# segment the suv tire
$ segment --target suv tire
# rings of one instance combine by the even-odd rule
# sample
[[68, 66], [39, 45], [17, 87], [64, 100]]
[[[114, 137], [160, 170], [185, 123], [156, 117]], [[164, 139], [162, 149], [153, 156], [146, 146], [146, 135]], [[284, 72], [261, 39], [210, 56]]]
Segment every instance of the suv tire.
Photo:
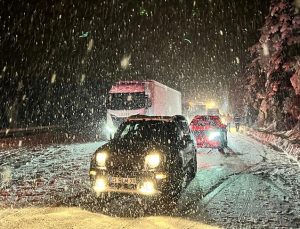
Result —
[[197, 159], [196, 152], [193, 160], [192, 160], [190, 164], [191, 170], [190, 176], [191, 180], [195, 178], [197, 171]]

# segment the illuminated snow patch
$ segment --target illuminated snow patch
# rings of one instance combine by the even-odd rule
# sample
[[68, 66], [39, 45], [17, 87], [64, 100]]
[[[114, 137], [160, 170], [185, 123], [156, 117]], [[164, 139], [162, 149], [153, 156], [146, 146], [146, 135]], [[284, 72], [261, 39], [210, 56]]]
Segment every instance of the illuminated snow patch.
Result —
[[262, 44], [263, 51], [263, 55], [265, 56], [269, 56], [269, 48], [267, 44]]
[[2, 167], [0, 167], [0, 187], [5, 185], [7, 184], [11, 181], [12, 177], [12, 172], [10, 167], [6, 166]]

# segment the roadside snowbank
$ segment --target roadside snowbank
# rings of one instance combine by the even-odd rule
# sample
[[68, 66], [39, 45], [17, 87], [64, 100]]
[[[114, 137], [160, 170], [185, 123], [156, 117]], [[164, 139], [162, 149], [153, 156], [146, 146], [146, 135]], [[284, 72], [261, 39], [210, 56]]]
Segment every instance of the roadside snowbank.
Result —
[[267, 144], [276, 147], [284, 152], [295, 161], [300, 161], [300, 140], [299, 133], [291, 132], [293, 131], [283, 132], [276, 132], [274, 133], [261, 130], [251, 129], [249, 129], [244, 132], [257, 140], [265, 144]]
[[165, 216], [154, 216], [139, 218], [122, 218], [106, 216], [102, 214], [93, 213], [76, 208], [71, 208], [61, 207], [59, 208], [34, 208], [12, 209], [8, 209], [0, 210], [0, 228], [12, 229], [13, 228], [31, 229], [50, 228], [84, 228], [88, 229], [93, 228], [125, 228], [123, 229], [132, 228], [168, 228], [172, 229], [179, 228], [218, 228], [183, 218], [177, 218]]

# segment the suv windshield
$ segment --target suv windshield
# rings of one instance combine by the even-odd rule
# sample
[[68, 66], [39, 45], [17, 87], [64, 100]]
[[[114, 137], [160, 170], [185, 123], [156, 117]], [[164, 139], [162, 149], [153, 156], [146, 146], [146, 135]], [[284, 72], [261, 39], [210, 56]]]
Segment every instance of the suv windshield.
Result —
[[177, 128], [175, 124], [170, 122], [156, 121], [148, 121], [144, 122], [142, 121], [138, 121], [136, 122], [127, 122], [122, 124], [119, 129], [115, 136], [115, 137], [119, 139], [132, 138], [148, 141], [149, 140], [153, 140], [162, 142], [166, 142], [170, 143], [173, 142], [176, 137], [176, 133], [178, 133]]
[[108, 106], [107, 108], [115, 110], [130, 110], [143, 108], [145, 107], [146, 97], [144, 92], [140, 92], [138, 93], [111, 93], [109, 96]]

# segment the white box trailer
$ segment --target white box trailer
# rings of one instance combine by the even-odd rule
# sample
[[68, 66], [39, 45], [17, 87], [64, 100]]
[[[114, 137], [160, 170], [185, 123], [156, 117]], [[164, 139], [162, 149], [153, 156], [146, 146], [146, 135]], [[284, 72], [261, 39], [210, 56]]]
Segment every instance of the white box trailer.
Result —
[[113, 85], [109, 92], [107, 104], [107, 123], [106, 129], [110, 132], [114, 132], [114, 131], [124, 119], [132, 115], [136, 115], [165, 116], [181, 115], [182, 113], [181, 93], [178, 91], [151, 79], [146, 81], [120, 81]]
[[145, 114], [147, 115], [154, 116], [167, 116], [180, 115], [182, 114], [182, 110], [181, 93], [178, 91], [160, 83], [155, 81], [146, 81], [145, 83], [146, 95], [148, 95], [150, 99], [152, 107], [150, 105]]

